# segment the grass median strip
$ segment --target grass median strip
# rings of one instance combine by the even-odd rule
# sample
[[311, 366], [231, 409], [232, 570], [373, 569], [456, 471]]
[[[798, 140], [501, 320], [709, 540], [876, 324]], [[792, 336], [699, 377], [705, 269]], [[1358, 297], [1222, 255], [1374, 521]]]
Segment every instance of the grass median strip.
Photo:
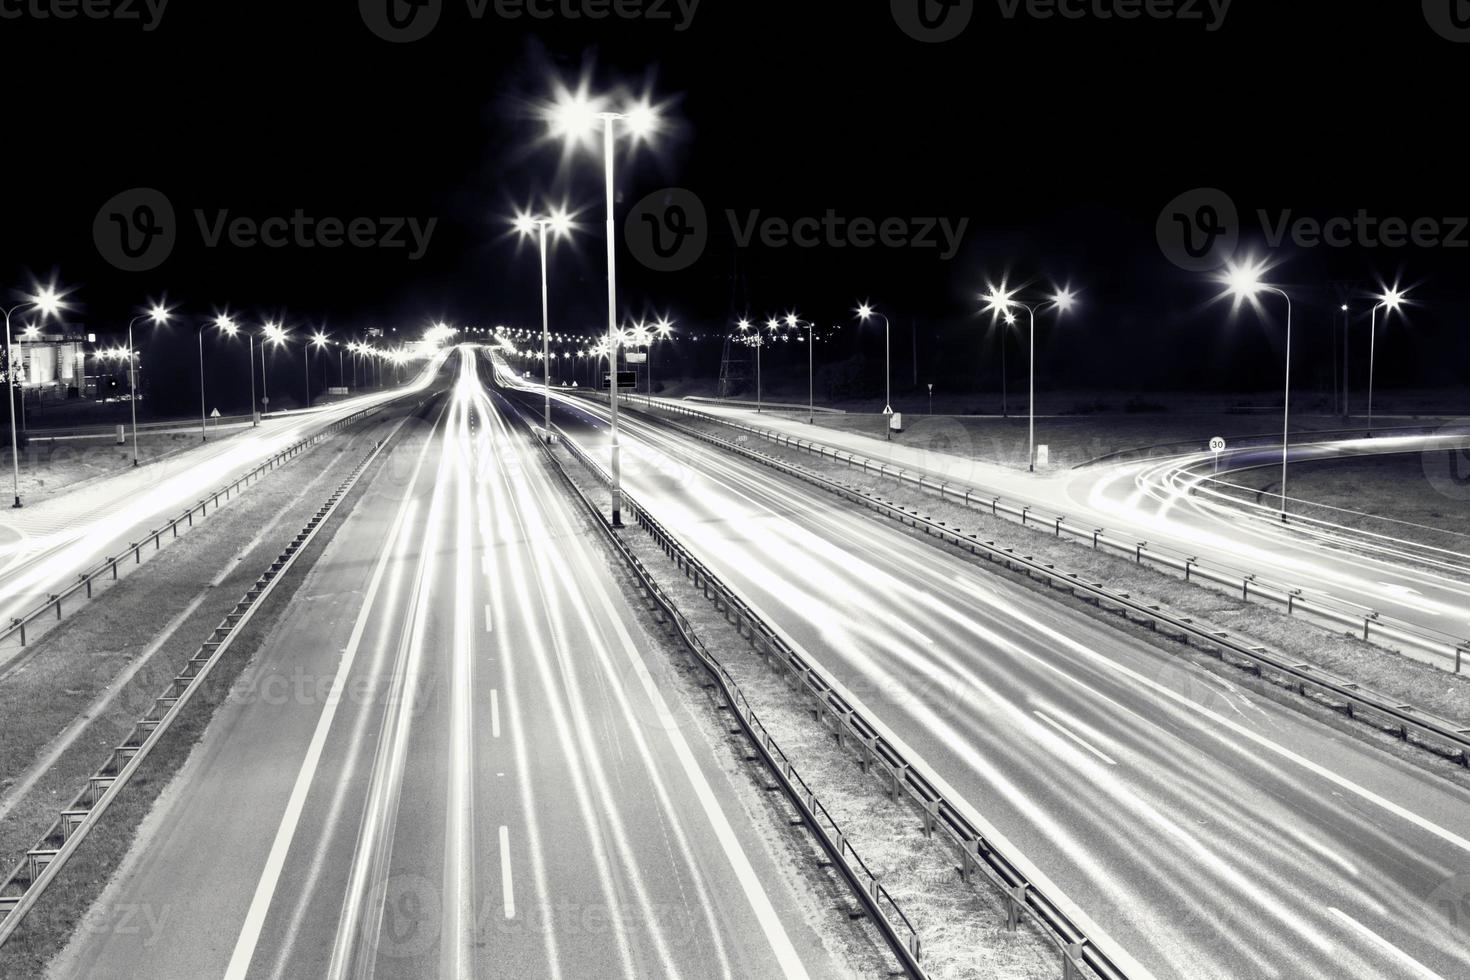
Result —
[[[1056, 976], [1058, 969], [1053, 949], [1029, 923], [1009, 931], [1004, 906], [981, 887], [962, 880], [952, 849], [923, 833], [923, 821], [903, 799], [891, 800], [877, 775], [865, 775], [856, 756], [839, 744], [832, 730], [812, 720], [809, 703], [778, 675], [767, 670], [736, 627], [671, 563], [651, 537], [631, 528], [622, 537], [694, 627], [701, 640], [735, 678], [748, 701], [851, 842], [918, 930], [922, 943], [922, 964], [930, 976], [952, 978], [1039, 978]], [[603, 487], [564, 448], [555, 449], [569, 474], [586, 493], [600, 493]], [[747, 757], [743, 739], [725, 739], [740, 760]], [[843, 893], [837, 909], [852, 914], [852, 898]], [[698, 684], [704, 673], [687, 667], [688, 684]]]

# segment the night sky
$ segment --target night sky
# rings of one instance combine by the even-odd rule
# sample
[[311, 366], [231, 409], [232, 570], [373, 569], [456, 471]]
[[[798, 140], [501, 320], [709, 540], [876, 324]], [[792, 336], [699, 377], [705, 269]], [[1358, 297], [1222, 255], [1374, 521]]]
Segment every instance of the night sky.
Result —
[[[471, 14], [478, 1], [448, 0], [427, 38], [393, 44], [370, 30], [388, 0], [277, 3], [171, 0], [152, 30], [142, 0], [128, 4], [139, 20], [36, 18], [49, 0], [6, 1], [0, 32], [9, 84], [6, 244], [0, 274], [9, 287], [52, 276], [75, 290], [72, 320], [103, 334], [122, 326], [134, 305], [165, 292], [192, 315], [226, 308], [247, 318], [281, 314], [299, 334], [308, 324], [345, 337], [373, 325], [413, 334], [438, 317], [457, 324], [540, 326], [534, 252], [506, 232], [517, 207], [553, 199], [579, 211], [578, 235], [553, 254], [553, 329], [591, 333], [605, 324], [600, 156], [563, 154], [533, 110], [560, 85], [651, 94], [668, 124], [651, 145], [619, 149], [619, 229], [636, 203], [669, 186], [690, 190], [706, 209], [708, 244], [687, 269], [654, 271], [620, 239], [620, 302], [628, 314], [668, 313], [684, 332], [724, 333], [736, 317], [789, 311], [855, 332], [850, 308], [866, 297], [893, 315], [895, 330], [919, 329], [921, 378], [958, 389], [993, 371], [995, 338], [976, 298], [987, 281], [1078, 287], [1083, 305], [1059, 325], [1044, 317], [1037, 366], [1053, 386], [1124, 391], [1270, 389], [1280, 384], [1281, 304], [1234, 317], [1207, 273], [1181, 270], [1161, 248], [1155, 226], [1170, 199], [1203, 186], [1224, 190], [1242, 217], [1238, 255], [1257, 254], [1296, 301], [1297, 383], [1330, 391], [1335, 309], [1345, 296], [1355, 303], [1354, 345], [1366, 344], [1366, 292], [1380, 278], [1413, 287], [1414, 306], [1381, 336], [1380, 385], [1463, 385], [1470, 235], [1461, 98], [1470, 50], [1434, 30], [1453, 0], [1359, 4], [1234, 0], [1223, 17], [1203, 1], [1175, 4], [1197, 20], [1005, 17], [1010, 0], [980, 1], [958, 39], [922, 44], [903, 30], [916, 1], [846, 3], [701, 0], [690, 17], [674, 0], [646, 1], [663, 18], [572, 20], [564, 15], [595, 0], [555, 0], [549, 20]], [[207, 247], [194, 211], [217, 216], [436, 220], [422, 257], [408, 247]], [[954, 256], [936, 248], [737, 245], [730, 219], [822, 217], [968, 221]], [[140, 186], [161, 190], [175, 210], [176, 242], [160, 265], [132, 273], [112, 266], [94, 244], [93, 221], [110, 197]], [[1257, 214], [1435, 221], [1460, 247], [1269, 246]], [[195, 326], [186, 323], [147, 349], [156, 372], [185, 369]], [[689, 371], [717, 371], [719, 348], [679, 345]], [[854, 332], [822, 353], [846, 356], [859, 342]], [[211, 359], [211, 373], [244, 376], [223, 357]], [[1129, 0], [1090, 0], [1077, 10], [1113, 9]]]

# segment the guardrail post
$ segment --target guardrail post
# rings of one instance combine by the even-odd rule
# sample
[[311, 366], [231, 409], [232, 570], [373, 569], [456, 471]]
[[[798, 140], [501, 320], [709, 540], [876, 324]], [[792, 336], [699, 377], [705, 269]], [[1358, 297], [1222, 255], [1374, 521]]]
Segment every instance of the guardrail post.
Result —
[[20, 642], [22, 646], [26, 646], [26, 624], [24, 620], [17, 618], [12, 618], [12, 625], [18, 628], [20, 637]]
[[1019, 926], [1022, 910], [1025, 905], [1028, 885], [1025, 883], [1007, 888], [1005, 897], [1007, 919], [1006, 928], [1010, 931], [1015, 931]]
[[1294, 613], [1294, 607], [1296, 599], [1302, 595], [1302, 590], [1298, 589], [1288, 590], [1286, 610], [1289, 615]]
[[1082, 951], [1083, 947], [1081, 943], [1068, 943], [1062, 947], [1063, 980], [1081, 980], [1083, 974]]
[[1249, 599], [1249, 588], [1250, 584], [1255, 578], [1255, 574], [1248, 574], [1242, 577], [1242, 597], [1245, 601]]
[[1454, 673], [1459, 674], [1461, 670], [1463, 656], [1470, 651], [1470, 643], [1456, 648], [1455, 653], [1455, 658]]
[[1140, 542], [1137, 542], [1135, 547], [1136, 559], [1136, 563], [1141, 564], [1142, 562], [1142, 552], [1147, 546], [1148, 542], [1144, 541]]
[[1378, 612], [1371, 612], [1364, 617], [1364, 623], [1363, 638], [1366, 643], [1370, 638], [1371, 623], [1379, 617]]
[[1198, 561], [1197, 557], [1190, 557], [1185, 559], [1184, 568], [1184, 578], [1186, 582], [1189, 582], [1191, 578], [1191, 570], [1194, 564]]

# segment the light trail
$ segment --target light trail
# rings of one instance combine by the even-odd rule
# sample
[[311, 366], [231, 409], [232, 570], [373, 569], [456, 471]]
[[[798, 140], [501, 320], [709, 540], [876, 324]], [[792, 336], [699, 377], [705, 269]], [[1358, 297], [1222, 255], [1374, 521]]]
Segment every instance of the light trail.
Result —
[[[1227, 978], [1246, 972], [1309, 973], [1321, 950], [1331, 950], [1345, 969], [1370, 976], [1384, 968], [1376, 949], [1344, 950], [1321, 902], [1324, 894], [1364, 915], [1378, 915], [1379, 902], [1410, 910], [1463, 859], [1452, 814], [1462, 813], [1470, 798], [1371, 753], [1359, 753], [1284, 708], [1254, 698], [1244, 714], [1217, 686], [1196, 681], [1197, 672], [1037, 598], [879, 520], [829, 503], [771, 472], [630, 417], [624, 428], [624, 481], [664, 523], [843, 689], [899, 736], [894, 740], [971, 798], [1090, 911], [1108, 910], [1101, 923], [1120, 943], [1144, 953], [1160, 974]], [[573, 422], [573, 416], [602, 416], [600, 407], [562, 397], [558, 417], [594, 454], [606, 449], [603, 428]], [[1042, 694], [1042, 712], [1129, 765], [1111, 767], [1020, 707]], [[1415, 948], [1464, 967], [1470, 958], [1425, 927], [1414, 930]], [[1240, 929], [1199, 933], [1177, 927], [1180, 907], [1208, 921], [1236, 921]], [[1290, 828], [1308, 839], [1287, 852], [1258, 843]], [[1281, 751], [1301, 769], [1283, 771], [1270, 758]], [[679, 468], [643, 462], [660, 454], [680, 459]], [[1230, 704], [1228, 715], [1206, 707], [1215, 699]]]

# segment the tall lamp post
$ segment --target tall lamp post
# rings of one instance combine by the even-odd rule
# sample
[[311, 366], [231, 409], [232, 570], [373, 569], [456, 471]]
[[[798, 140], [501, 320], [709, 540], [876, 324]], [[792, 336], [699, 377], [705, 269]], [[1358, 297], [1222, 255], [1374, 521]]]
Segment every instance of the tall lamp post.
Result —
[[615, 199], [615, 132], [617, 122], [622, 121], [631, 136], [636, 140], [652, 134], [658, 126], [657, 111], [645, 101], [634, 104], [625, 112], [604, 111], [600, 100], [593, 100], [580, 93], [566, 94], [547, 114], [553, 135], [563, 137], [569, 145], [583, 141], [600, 121], [601, 127], [605, 190], [605, 231], [607, 262], [607, 335], [610, 365], [611, 493], [611, 525], [621, 526], [622, 501], [618, 412], [617, 356], [616, 254]]
[[269, 411], [269, 403], [266, 358], [266, 349], [268, 344], [283, 346], [286, 340], [286, 331], [277, 321], [267, 321], [263, 326], [263, 338], [260, 350], [262, 390], [262, 413]]
[[891, 332], [889, 318], [884, 314], [877, 312], [868, 302], [860, 303], [855, 311], [860, 321], [865, 322], [876, 316], [883, 319], [885, 326], [885, 382], [886, 390], [884, 415], [889, 416], [893, 414], [891, 394]]
[[549, 435], [551, 428], [549, 330], [549, 307], [547, 278], [547, 239], [548, 231], [558, 238], [568, 235], [570, 228], [570, 217], [565, 210], [558, 208], [545, 215], [521, 214], [515, 219], [514, 227], [522, 236], [537, 235], [540, 263], [540, 289], [542, 316], [542, 346], [544, 413], [544, 428]]
[[151, 302], [149, 310], [131, 319], [128, 324], [127, 331], [129, 370], [129, 385], [133, 458], [132, 465], [136, 467], [140, 466], [138, 445], [136, 404], [137, 400], [136, 369], [137, 354], [133, 338], [133, 327], [139, 320], [148, 319], [156, 326], [164, 325], [172, 318], [172, 310], [159, 302]]
[[1064, 288], [1055, 290], [1052, 295], [1041, 303], [1024, 303], [1017, 300], [1014, 291], [1007, 290], [1003, 281], [1000, 287], [990, 287], [989, 292], [982, 297], [987, 302], [986, 311], [1009, 316], [1011, 306], [1026, 310], [1029, 322], [1028, 389], [1028, 471], [1035, 472], [1035, 414], [1034, 410], [1035, 378], [1035, 317], [1037, 309], [1054, 308], [1059, 314], [1069, 312], [1075, 304], [1076, 296], [1071, 289]]
[[1376, 297], [1379, 301], [1372, 309], [1370, 317], [1370, 366], [1368, 380], [1368, 397], [1367, 430], [1370, 437], [1373, 433], [1373, 411], [1374, 371], [1376, 355], [1376, 324], [1377, 314], [1380, 309], [1386, 310], [1385, 321], [1389, 313], [1399, 309], [1404, 301], [1404, 295], [1398, 288], [1393, 288]]
[[673, 323], [666, 317], [661, 317], [654, 325], [648, 351], [648, 395], [651, 400], [654, 395], [654, 355], [658, 342], [669, 340], [673, 332]]
[[[250, 389], [250, 401], [252, 421], [252, 428], [259, 425], [259, 416], [255, 395], [255, 379], [253, 334], [247, 331], [247, 362], [249, 367]], [[229, 338], [237, 337], [240, 327], [229, 314], [222, 314], [215, 318], [214, 325]]]
[[319, 351], [326, 347], [328, 343], [328, 338], [322, 330], [316, 330], [311, 339], [310, 343], [303, 341], [303, 354], [306, 378], [306, 407], [311, 408], [309, 353], [310, 347], [315, 347]]
[[33, 309], [39, 312], [43, 319], [57, 314], [63, 307], [61, 295], [54, 286], [46, 286], [25, 297], [23, 301], [4, 310], [7, 389], [11, 429], [11, 447], [13, 478], [13, 509], [22, 507], [18, 481], [18, 464], [19, 452], [15, 390], [16, 367], [12, 353], [11, 319], [15, 312], [25, 309]]
[[793, 312], [786, 317], [786, 322], [789, 327], [796, 329], [804, 326], [808, 332], [809, 392], [809, 425], [814, 424], [814, 323], [810, 321], [804, 321]]
[[1287, 309], [1283, 421], [1283, 437], [1280, 498], [1281, 505], [1280, 516], [1284, 523], [1287, 518], [1287, 473], [1289, 446], [1289, 426], [1291, 363], [1292, 304], [1290, 296], [1280, 288], [1263, 282], [1261, 277], [1265, 270], [1263, 264], [1253, 261], [1238, 265], [1232, 262], [1221, 278], [1227, 289], [1227, 293], [1235, 298], [1238, 304], [1240, 300], [1249, 300], [1259, 309], [1256, 298], [1261, 292], [1273, 292], [1285, 300]]

